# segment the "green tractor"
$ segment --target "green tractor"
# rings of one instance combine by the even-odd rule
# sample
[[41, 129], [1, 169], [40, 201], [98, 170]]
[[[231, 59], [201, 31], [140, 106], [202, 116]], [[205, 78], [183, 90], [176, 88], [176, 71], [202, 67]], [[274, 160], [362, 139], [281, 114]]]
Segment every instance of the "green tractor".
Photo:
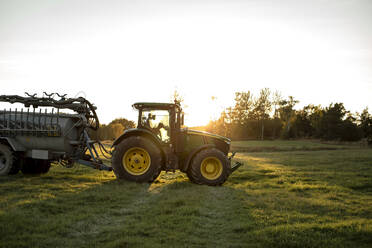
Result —
[[141, 103], [133, 103], [133, 107], [139, 111], [137, 128], [126, 130], [119, 138], [114, 141], [113, 146], [114, 150], [112, 160], [112, 167], [117, 178], [140, 182], [153, 182], [159, 175], [162, 170], [171, 171], [179, 170], [186, 173], [191, 181], [198, 184], [203, 184], [215, 186], [223, 184], [231, 173], [243, 164], [236, 162], [232, 167], [231, 160], [235, 153], [233, 153], [229, 158], [228, 154], [230, 149], [230, 139], [217, 135], [205, 132], [190, 130], [186, 128], [182, 128], [184, 121], [184, 115], [179, 104], [165, 103]]

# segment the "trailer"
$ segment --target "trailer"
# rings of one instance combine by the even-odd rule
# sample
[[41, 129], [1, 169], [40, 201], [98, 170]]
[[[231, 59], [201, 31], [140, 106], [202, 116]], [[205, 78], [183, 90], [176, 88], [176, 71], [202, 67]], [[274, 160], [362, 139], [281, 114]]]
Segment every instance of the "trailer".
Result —
[[[57, 161], [68, 168], [75, 162], [98, 169], [112, 171], [111, 167], [104, 165], [98, 154], [97, 149], [106, 149], [100, 142], [90, 139], [89, 132], [98, 129], [99, 125], [99, 121], [96, 112], [96, 107], [83, 97], [75, 98], [66, 98], [66, 95], [52, 94], [48, 94], [44, 92], [44, 97], [37, 97], [26, 93], [27, 97], [23, 97], [15, 95], [0, 95], [0, 102], [17, 103], [23, 104], [25, 108], [17, 109], [5, 109], [0, 111], [0, 175], [15, 174], [21, 170], [24, 174], [37, 173], [47, 173], [52, 162]], [[64, 113], [64, 111], [72, 110], [73, 114]], [[41, 107], [45, 107], [43, 111]]]

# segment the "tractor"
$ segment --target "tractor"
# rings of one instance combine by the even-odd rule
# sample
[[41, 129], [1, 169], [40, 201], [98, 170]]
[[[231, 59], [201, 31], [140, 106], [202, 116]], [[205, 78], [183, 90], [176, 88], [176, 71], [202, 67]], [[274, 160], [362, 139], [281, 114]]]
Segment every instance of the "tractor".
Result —
[[231, 161], [235, 153], [229, 154], [231, 140], [225, 137], [201, 131], [191, 130], [183, 127], [184, 123], [184, 114], [179, 103], [150, 103], [140, 102], [132, 105], [138, 112], [138, 121], [137, 128], [127, 130], [118, 138], [113, 142], [112, 167], [117, 178], [122, 179], [139, 182], [153, 182], [159, 175], [162, 170], [169, 171], [179, 170], [187, 174], [190, 180], [197, 184], [202, 184], [214, 186], [223, 184], [231, 173], [242, 165], [239, 161], [232, 165]]

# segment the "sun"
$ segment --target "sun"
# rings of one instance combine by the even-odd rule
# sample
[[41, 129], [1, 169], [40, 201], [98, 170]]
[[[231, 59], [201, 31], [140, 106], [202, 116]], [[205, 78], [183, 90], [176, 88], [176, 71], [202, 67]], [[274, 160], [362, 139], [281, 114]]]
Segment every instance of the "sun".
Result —
[[207, 125], [210, 121], [217, 120], [220, 116], [223, 110], [223, 106], [218, 106], [215, 102], [206, 100], [200, 100], [196, 102], [193, 102], [195, 103], [189, 105], [184, 111], [185, 111], [185, 125], [189, 127], [203, 126]]

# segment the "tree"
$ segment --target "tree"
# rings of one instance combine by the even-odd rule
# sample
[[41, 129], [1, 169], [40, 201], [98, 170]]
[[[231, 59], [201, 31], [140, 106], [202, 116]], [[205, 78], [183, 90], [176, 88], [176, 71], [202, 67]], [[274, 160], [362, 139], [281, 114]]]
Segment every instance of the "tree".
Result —
[[135, 125], [136, 126], [134, 122], [125, 118], [117, 118], [112, 121], [107, 125], [104, 124], [100, 125], [99, 129], [93, 134], [91, 134], [95, 139], [104, 140], [112, 140], [118, 138], [126, 129], [135, 128]]
[[255, 138], [263, 139], [266, 137], [278, 138], [277, 132], [283, 138], [297, 138], [301, 137], [312, 138], [319, 138], [327, 140], [332, 140], [353, 141], [358, 140], [362, 137], [367, 138], [372, 145], [372, 117], [366, 108], [360, 115], [356, 116], [347, 111], [342, 103], [331, 104], [325, 108], [311, 104], [308, 105], [299, 110], [295, 110], [295, 105], [300, 102], [291, 96], [284, 100], [278, 91], [272, 94], [268, 88], [261, 89], [259, 96], [255, 98], [250, 91], [244, 92], [236, 92], [234, 105], [225, 109], [221, 114], [220, 118], [209, 123], [207, 129], [235, 140], [241, 140]]
[[341, 132], [340, 139], [342, 141], [357, 141], [361, 139], [363, 135], [363, 133], [356, 123], [356, 117], [351, 114], [352, 113], [347, 113], [347, 116], [345, 120], [344, 119], [340, 128], [340, 134]]
[[253, 97], [250, 91], [246, 91], [248, 92], [236, 92], [235, 95], [235, 102], [233, 118], [236, 122], [241, 124], [245, 124], [250, 117], [252, 111], [254, 106]]
[[277, 137], [277, 131], [282, 128], [280, 121], [278, 107], [279, 109], [280, 103], [282, 100], [283, 102], [283, 98], [280, 92], [279, 91], [275, 91], [272, 95], [272, 107], [274, 108], [273, 117], [273, 128], [272, 137], [273, 139]]
[[264, 138], [264, 120], [268, 119], [269, 117], [269, 113], [271, 110], [271, 104], [270, 97], [271, 93], [269, 89], [267, 88], [263, 88], [265, 89], [261, 89], [259, 97], [256, 100], [254, 106], [255, 104], [254, 112], [258, 121], [261, 123], [261, 134], [260, 136], [262, 141]]
[[273, 117], [274, 119], [279, 118], [279, 113], [278, 108], [280, 105], [280, 104], [283, 100], [283, 98], [280, 92], [279, 91], [275, 91], [272, 95], [272, 105], [274, 109]]
[[110, 125], [109, 124], [110, 130], [110, 134], [112, 139], [116, 139], [117, 138], [122, 134], [125, 129], [123, 125], [119, 123], [115, 123]]
[[226, 133], [225, 131], [227, 137], [232, 137], [233, 122], [234, 118], [234, 111], [232, 107], [228, 107], [223, 113], [224, 121], [226, 129]]
[[300, 101], [296, 100], [295, 100], [293, 96], [289, 96], [287, 100], [281, 100], [279, 104], [280, 106], [278, 111], [279, 111], [280, 118], [283, 123], [284, 128], [283, 128], [281, 137], [285, 138], [289, 138], [294, 136], [293, 135], [290, 131], [291, 131], [291, 123], [294, 122], [295, 118], [295, 113], [294, 106]]
[[315, 106], [311, 104], [310, 105], [304, 106], [302, 110], [300, 110], [296, 111], [296, 117], [294, 122], [295, 130], [295, 136], [298, 137], [314, 137], [316, 134], [316, 129], [319, 125], [319, 121], [321, 118], [322, 114], [322, 110], [320, 106]]
[[[252, 95], [249, 90], [248, 92], [235, 92], [235, 102], [234, 107], [229, 107], [224, 110], [221, 114], [220, 118], [216, 121], [218, 128], [221, 133], [219, 134], [225, 135], [234, 139], [239, 139], [246, 138], [248, 134], [245, 126], [246, 126], [251, 112], [253, 107], [253, 100]], [[212, 124], [210, 122], [209, 126]]]
[[320, 138], [321, 136], [321, 121], [323, 117], [324, 113], [324, 112], [321, 106], [319, 105], [316, 106], [311, 104], [306, 107], [306, 112], [307, 110], [308, 114], [312, 129], [312, 133], [309, 135], [312, 137]]
[[369, 145], [372, 145], [372, 115], [368, 113], [368, 108], [365, 108], [359, 116], [359, 126], [362, 132], [363, 137], [367, 139]]
[[310, 117], [306, 107], [305, 107], [301, 110], [296, 111], [296, 117], [294, 122], [295, 136], [298, 137], [311, 137], [312, 133], [313, 133], [313, 129], [311, 125]]
[[135, 128], [136, 126], [135, 122], [130, 120], [128, 120], [125, 118], [117, 118], [115, 119], [108, 124], [110, 125], [117, 124], [121, 124], [123, 126], [124, 130], [132, 128]]
[[341, 137], [343, 120], [347, 112], [344, 107], [343, 103], [337, 103], [333, 104], [333, 103], [323, 110], [323, 116], [321, 120], [320, 125], [321, 138], [328, 140], [333, 140], [338, 139]]

